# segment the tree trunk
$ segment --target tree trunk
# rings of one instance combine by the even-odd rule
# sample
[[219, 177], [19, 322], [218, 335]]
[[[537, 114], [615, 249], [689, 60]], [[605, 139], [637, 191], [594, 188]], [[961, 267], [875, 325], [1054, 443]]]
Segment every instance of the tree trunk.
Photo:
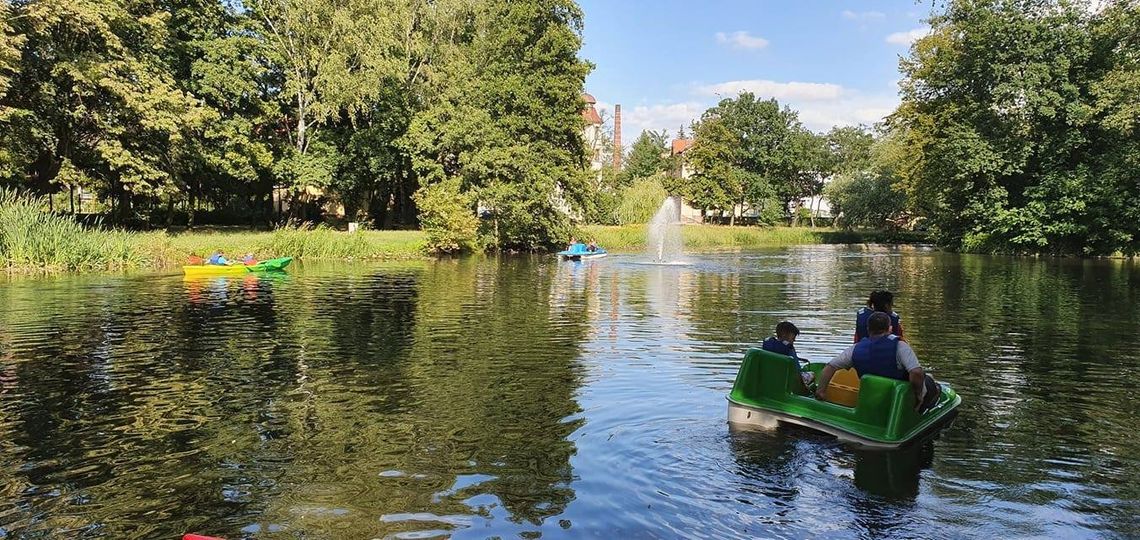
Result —
[[189, 191], [188, 196], [188, 218], [187, 229], [191, 230], [195, 227], [195, 222], [197, 203], [198, 198], [196, 185], [193, 185]]
[[70, 211], [73, 216], [75, 215], [75, 189], [74, 185], [69, 185], [69, 193]]
[[815, 220], [818, 212], [819, 205], [821, 201], [819, 201], [814, 197], [812, 201], [811, 216], [811, 220], [810, 224], [811, 228], [815, 228], [816, 224]]

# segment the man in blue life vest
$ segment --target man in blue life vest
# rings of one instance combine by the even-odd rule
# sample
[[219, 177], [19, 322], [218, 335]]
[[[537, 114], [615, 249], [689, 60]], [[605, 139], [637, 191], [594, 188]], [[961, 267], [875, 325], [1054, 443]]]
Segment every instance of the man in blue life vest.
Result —
[[[765, 339], [761, 346], [763, 350], [791, 357], [800, 362], [794, 347], [794, 343], [799, 333], [798, 328], [792, 323], [788, 321], [784, 321], [777, 324], [775, 331], [775, 336], [771, 336]], [[801, 371], [801, 377], [804, 381], [805, 385], [810, 383], [814, 377], [814, 373]]]
[[922, 369], [912, 348], [891, 332], [891, 319], [887, 313], [875, 312], [868, 317], [867, 323], [869, 336], [849, 347], [829, 362], [820, 375], [820, 381], [816, 394], [817, 398], [824, 399], [826, 395], [826, 390], [836, 371], [854, 367], [859, 376], [871, 374], [904, 381], [909, 381], [916, 397], [916, 409], [922, 414], [937, 404], [941, 394], [941, 386]]
[[867, 328], [867, 322], [870, 315], [876, 312], [882, 312], [889, 315], [891, 323], [891, 332], [900, 338], [904, 338], [902, 325], [899, 315], [893, 311], [893, 293], [883, 290], [872, 292], [865, 307], [859, 309], [857, 313], [854, 341], [856, 343], [869, 336]]

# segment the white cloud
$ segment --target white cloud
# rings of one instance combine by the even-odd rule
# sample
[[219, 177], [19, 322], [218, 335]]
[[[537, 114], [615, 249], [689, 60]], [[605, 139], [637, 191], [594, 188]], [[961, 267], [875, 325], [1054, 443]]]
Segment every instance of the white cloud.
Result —
[[880, 21], [886, 18], [886, 14], [878, 11], [872, 11], [856, 12], [849, 10], [844, 10], [842, 13], [843, 18], [856, 21], [865, 22]]
[[[684, 101], [686, 102], [664, 103], [649, 105], [624, 105], [622, 111], [622, 135], [623, 145], [627, 147], [638, 137], [643, 130], [668, 131], [670, 137], [675, 137], [680, 126], [684, 125], [687, 135], [691, 121], [699, 118], [710, 105], [696, 101]], [[599, 109], [603, 108], [608, 111], [607, 122], [612, 126], [612, 118], [613, 106], [607, 103], [598, 103]]]
[[799, 118], [806, 127], [817, 132], [827, 131], [832, 127], [864, 124], [871, 125], [881, 121], [897, 107], [899, 100], [897, 96], [892, 94], [882, 94], [868, 95], [853, 93], [835, 101], [806, 103], [801, 104], [789, 102], [790, 106], [799, 112]]
[[804, 82], [779, 82], [767, 80], [738, 80], [709, 85], [698, 86], [695, 91], [701, 95], [709, 96], [732, 97], [743, 92], [750, 92], [764, 98], [775, 98], [779, 100], [796, 100], [803, 101], [834, 100], [839, 98], [844, 92], [843, 87], [837, 84]]
[[908, 46], [929, 34], [930, 30], [928, 27], [919, 27], [909, 31], [892, 33], [885, 38], [886, 42], [891, 44]]
[[737, 31], [729, 34], [723, 32], [719, 32], [715, 34], [717, 42], [723, 45], [730, 45], [734, 48], [739, 49], [757, 50], [767, 47], [769, 41], [761, 37], [751, 35], [746, 31]]
[[[818, 132], [825, 132], [833, 127], [864, 124], [871, 125], [881, 121], [897, 107], [899, 100], [897, 96], [897, 80], [883, 85], [882, 92], [866, 93], [830, 83], [779, 82], [757, 80], [753, 81], [734, 81], [694, 87], [692, 91], [699, 99], [644, 105], [627, 105], [622, 108], [623, 142], [627, 148], [643, 130], [669, 131], [670, 137], [675, 137], [678, 127], [683, 125], [688, 133], [690, 122], [699, 119], [704, 112], [722, 98], [733, 97], [741, 91], [752, 91], [762, 98], [774, 97], [797, 112], [800, 120], [808, 129]], [[613, 106], [609, 103], [598, 103], [599, 110], [606, 110], [612, 115]]]
[[683, 125], [687, 133], [691, 121], [699, 118], [708, 107], [704, 104], [690, 101], [686, 102], [635, 106], [630, 110], [623, 110], [623, 138], [629, 145], [644, 130], [668, 131], [671, 137], [675, 137], [679, 128]]

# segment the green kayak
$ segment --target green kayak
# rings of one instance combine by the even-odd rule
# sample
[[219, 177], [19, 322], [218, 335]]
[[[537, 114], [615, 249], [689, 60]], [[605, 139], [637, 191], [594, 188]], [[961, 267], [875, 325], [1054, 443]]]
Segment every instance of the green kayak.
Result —
[[293, 261], [292, 256], [265, 260], [250, 265], [235, 264], [231, 265], [185, 265], [182, 267], [184, 272], [187, 276], [200, 276], [244, 274], [252, 272], [268, 272], [281, 271]]
[[[952, 418], [961, 400], [954, 390], [942, 381], [942, 394], [935, 407], [921, 415], [914, 411], [915, 398], [908, 382], [870, 375], [855, 379], [853, 406], [817, 400], [802, 382], [797, 361], [789, 357], [757, 349], [747, 351], [728, 399], [728, 420], [733, 426], [774, 428], [779, 423], [797, 424], [830, 434], [844, 440], [875, 448], [894, 448], [902, 446], [942, 426]], [[825, 364], [815, 363], [807, 366], [817, 377]], [[842, 387], [833, 393], [840, 396]], [[829, 397], [836, 386], [828, 389]]]

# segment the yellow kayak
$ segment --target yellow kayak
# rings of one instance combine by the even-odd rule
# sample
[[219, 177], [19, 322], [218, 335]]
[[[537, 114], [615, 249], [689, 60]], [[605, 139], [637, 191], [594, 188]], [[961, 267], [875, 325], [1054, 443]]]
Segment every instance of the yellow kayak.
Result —
[[270, 259], [251, 265], [244, 265], [240, 264], [230, 265], [184, 265], [182, 268], [186, 275], [239, 275], [251, 272], [262, 272], [283, 271], [286, 266], [293, 260], [291, 256], [282, 258]]

